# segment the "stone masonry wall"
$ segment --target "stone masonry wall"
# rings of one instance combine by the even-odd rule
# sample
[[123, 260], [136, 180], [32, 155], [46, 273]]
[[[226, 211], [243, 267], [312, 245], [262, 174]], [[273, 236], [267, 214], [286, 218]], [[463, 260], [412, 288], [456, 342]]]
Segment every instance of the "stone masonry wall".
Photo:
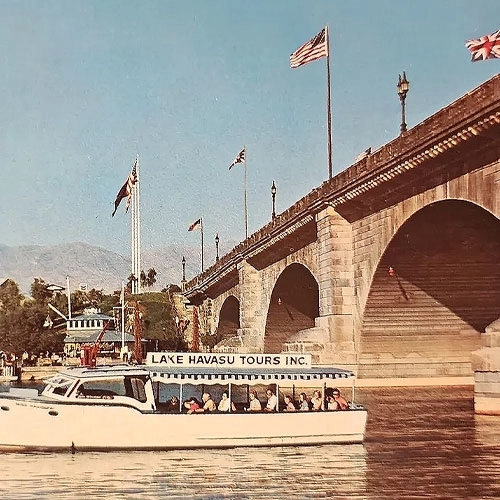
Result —
[[358, 344], [361, 323], [363, 314], [374, 273], [383, 254], [391, 240], [404, 223], [408, 219], [419, 210], [434, 202], [450, 199], [458, 199], [473, 202], [489, 211], [500, 219], [500, 160], [482, 169], [451, 180], [446, 183], [407, 199], [398, 204], [371, 215], [353, 224], [353, 233], [354, 255], [353, 261], [355, 294], [354, 333]]

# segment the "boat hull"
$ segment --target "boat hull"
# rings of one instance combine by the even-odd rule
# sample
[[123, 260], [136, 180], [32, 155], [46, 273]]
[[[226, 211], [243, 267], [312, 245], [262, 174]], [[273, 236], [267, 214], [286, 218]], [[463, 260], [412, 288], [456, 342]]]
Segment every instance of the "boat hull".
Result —
[[2, 397], [0, 401], [0, 449], [6, 451], [42, 450], [46, 451], [109, 450], [158, 450], [200, 448], [217, 448], [304, 445], [363, 442], [366, 425], [367, 413], [364, 409], [330, 412], [252, 413], [175, 414], [157, 413], [143, 413], [128, 405], [62, 403], [33, 398], [27, 399]]

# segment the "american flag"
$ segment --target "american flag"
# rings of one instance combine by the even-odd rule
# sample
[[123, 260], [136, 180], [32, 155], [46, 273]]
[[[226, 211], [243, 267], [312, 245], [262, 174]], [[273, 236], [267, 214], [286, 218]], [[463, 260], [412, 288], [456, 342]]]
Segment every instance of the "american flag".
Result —
[[478, 39], [474, 39], [466, 41], [466, 46], [472, 54], [472, 62], [489, 59], [500, 58], [500, 29], [492, 34], [483, 36]]
[[320, 33], [293, 52], [290, 56], [290, 64], [291, 68], [296, 68], [313, 61], [328, 55], [328, 48], [326, 36], [326, 27]]
[[188, 231], [192, 231], [198, 228], [199, 227], [201, 228], [202, 223], [202, 219], [200, 218], [189, 225]]
[[238, 154], [230, 165], [229, 167], [229, 171], [235, 164], [240, 163], [245, 163], [246, 156], [246, 152], [244, 147]]
[[127, 198], [126, 207], [126, 212], [128, 211], [130, 204], [134, 185], [138, 182], [137, 173], [137, 169], [138, 159], [136, 158], [130, 174], [118, 193], [114, 205], [114, 210], [111, 216], [114, 216], [120, 203], [122, 199]]

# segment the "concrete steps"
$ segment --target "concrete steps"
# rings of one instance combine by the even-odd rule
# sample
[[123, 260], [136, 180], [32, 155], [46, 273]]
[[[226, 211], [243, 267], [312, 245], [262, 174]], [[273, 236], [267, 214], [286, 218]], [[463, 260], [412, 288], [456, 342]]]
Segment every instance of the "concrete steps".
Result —
[[268, 321], [266, 325], [266, 331], [264, 352], [273, 353], [280, 353], [285, 343], [298, 332], [304, 330], [314, 327], [314, 318], [310, 318], [290, 305], [286, 304], [271, 304], [268, 315]]
[[375, 275], [365, 309], [360, 338], [359, 377], [399, 377], [416, 376], [420, 377], [441, 375], [452, 376], [471, 376], [471, 352], [481, 347], [484, 343], [478, 325], [487, 324], [500, 301], [498, 295], [492, 291], [499, 289], [500, 268], [492, 269], [491, 263], [456, 264], [448, 256], [435, 255], [424, 259], [412, 259], [412, 262], [393, 264], [398, 276], [390, 276], [388, 272], [389, 265], [381, 264]]

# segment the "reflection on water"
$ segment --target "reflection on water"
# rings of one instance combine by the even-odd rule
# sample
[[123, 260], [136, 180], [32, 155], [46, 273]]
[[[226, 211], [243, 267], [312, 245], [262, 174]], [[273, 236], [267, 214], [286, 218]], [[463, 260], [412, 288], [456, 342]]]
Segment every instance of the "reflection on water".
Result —
[[6, 454], [2, 456], [2, 499], [140, 499], [179, 498], [218, 499], [342, 498], [359, 499], [412, 498], [481, 499], [500, 497], [500, 417], [473, 416], [471, 388], [359, 389], [358, 400], [369, 407], [369, 420], [365, 445], [341, 445], [302, 447], [160, 452], [51, 454]]
[[[3, 464], [2, 490], [12, 492], [12, 498], [21, 499], [36, 498], [109, 499], [206, 498], [286, 498], [291, 495], [297, 498], [329, 498], [335, 496], [337, 485], [342, 485], [342, 494], [354, 498], [350, 493], [364, 491], [366, 452], [362, 445], [347, 446], [327, 446], [316, 448], [300, 448], [240, 449], [209, 451], [193, 451], [114, 453], [51, 454], [5, 455], [8, 465]], [[25, 481], [28, 474], [30, 481]]]
[[495, 467], [500, 450], [500, 417], [477, 418], [473, 411], [472, 388], [407, 388], [389, 390], [373, 390], [363, 399], [370, 408], [370, 426], [365, 445], [367, 452], [367, 490], [374, 498], [377, 491], [382, 493], [382, 498], [413, 498], [474, 499], [497, 498], [500, 494], [500, 468]]

